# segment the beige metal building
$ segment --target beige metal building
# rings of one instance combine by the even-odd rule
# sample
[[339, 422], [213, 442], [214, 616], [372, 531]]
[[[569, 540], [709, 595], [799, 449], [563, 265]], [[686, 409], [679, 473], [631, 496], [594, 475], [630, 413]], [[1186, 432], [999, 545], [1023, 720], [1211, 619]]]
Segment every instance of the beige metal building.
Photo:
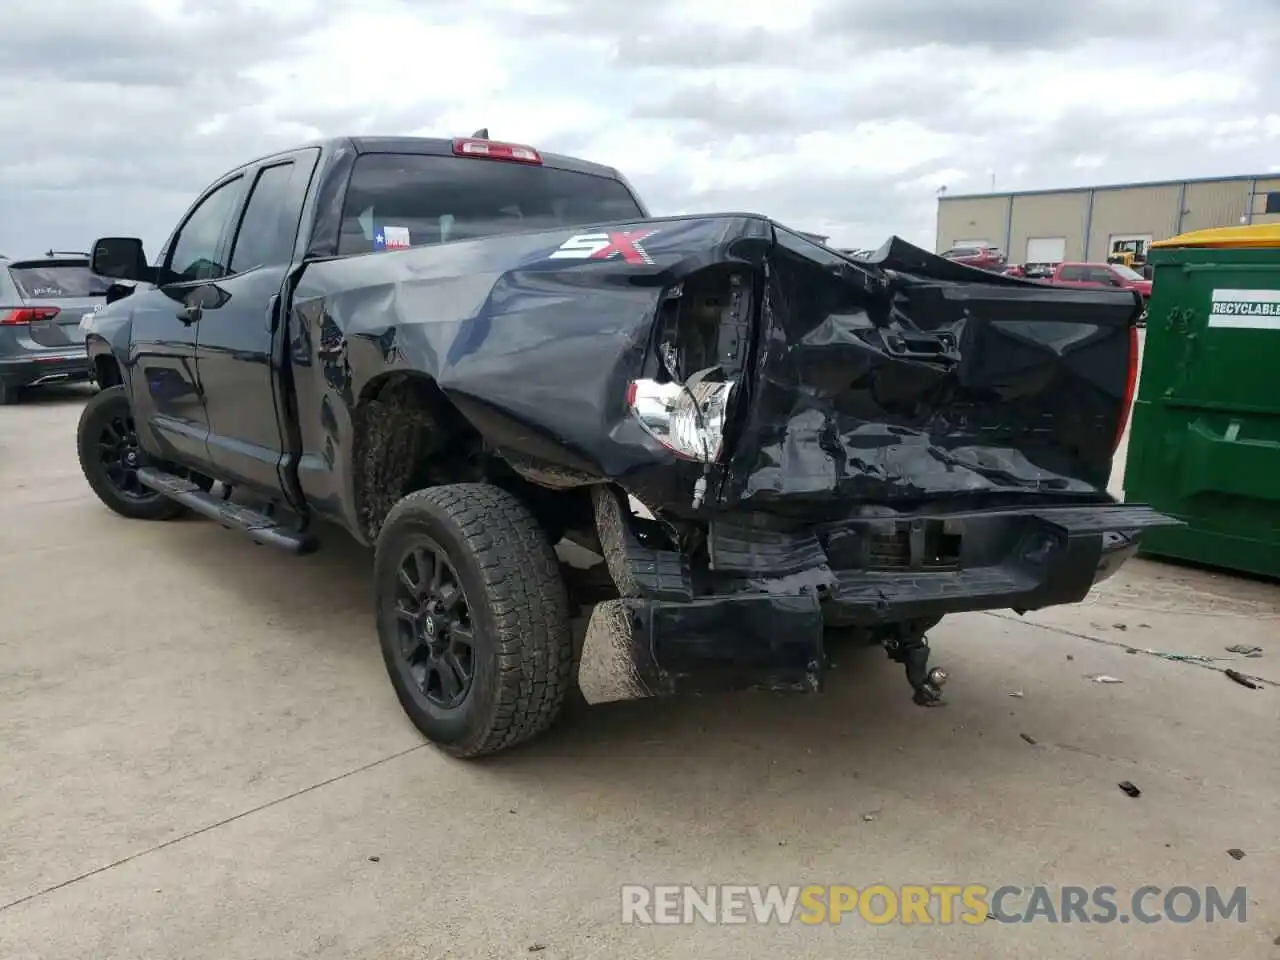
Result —
[[1005, 250], [1011, 263], [1046, 263], [1067, 260], [1103, 261], [1120, 244], [1136, 245], [1143, 253], [1149, 243], [1196, 229], [1254, 223], [1280, 222], [1280, 173], [1266, 175], [1125, 184], [1046, 191], [939, 196], [937, 226], [937, 252], [968, 245], [991, 245]]

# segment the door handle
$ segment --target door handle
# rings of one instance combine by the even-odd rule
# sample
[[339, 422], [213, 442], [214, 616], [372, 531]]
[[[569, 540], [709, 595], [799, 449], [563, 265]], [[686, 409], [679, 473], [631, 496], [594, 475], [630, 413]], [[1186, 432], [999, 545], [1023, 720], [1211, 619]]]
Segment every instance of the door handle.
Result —
[[188, 304], [178, 311], [176, 315], [179, 320], [188, 325], [198, 321], [202, 315], [202, 309], [199, 305], [193, 304]]

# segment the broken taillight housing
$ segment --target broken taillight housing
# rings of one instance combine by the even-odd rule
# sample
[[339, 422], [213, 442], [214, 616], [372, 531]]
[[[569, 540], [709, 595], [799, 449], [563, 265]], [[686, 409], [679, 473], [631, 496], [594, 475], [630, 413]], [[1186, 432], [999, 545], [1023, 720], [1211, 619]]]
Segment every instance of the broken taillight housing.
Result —
[[716, 462], [722, 453], [727, 410], [735, 383], [702, 381], [690, 385], [643, 379], [634, 381], [629, 385], [627, 399], [629, 409], [648, 433], [681, 458], [706, 463]]

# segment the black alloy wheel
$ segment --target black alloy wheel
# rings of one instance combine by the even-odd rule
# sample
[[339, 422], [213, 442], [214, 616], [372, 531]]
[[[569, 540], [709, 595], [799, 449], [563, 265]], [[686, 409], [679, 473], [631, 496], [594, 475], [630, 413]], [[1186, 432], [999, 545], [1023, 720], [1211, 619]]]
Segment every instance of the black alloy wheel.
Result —
[[573, 677], [573, 652], [568, 595], [553, 547], [528, 506], [510, 492], [489, 484], [461, 483], [423, 489], [404, 496], [389, 513], [377, 533], [374, 562], [374, 586], [378, 639], [391, 684], [406, 715], [430, 742], [454, 757], [473, 758], [502, 751], [540, 735], [557, 719]]
[[[131, 519], [168, 520], [183, 514], [184, 508], [175, 501], [142, 485], [138, 477], [138, 470], [151, 464], [138, 440], [136, 425], [124, 386], [117, 385], [102, 390], [93, 396], [84, 407], [77, 429], [77, 445], [81, 469], [90, 487], [102, 502], [116, 513]], [[199, 480], [200, 485], [207, 490], [206, 481]]]
[[134, 500], [140, 500], [155, 496], [154, 492], [142, 485], [137, 478], [138, 468], [143, 465], [142, 452], [137, 437], [135, 423], [131, 413], [126, 410], [113, 411], [113, 415], [101, 419], [97, 443], [99, 462], [103, 472], [122, 496]]
[[399, 565], [393, 610], [399, 635], [399, 668], [426, 701], [441, 710], [455, 710], [463, 704], [471, 691], [475, 670], [474, 635], [466, 595], [460, 579], [444, 550], [425, 536], [404, 552]]

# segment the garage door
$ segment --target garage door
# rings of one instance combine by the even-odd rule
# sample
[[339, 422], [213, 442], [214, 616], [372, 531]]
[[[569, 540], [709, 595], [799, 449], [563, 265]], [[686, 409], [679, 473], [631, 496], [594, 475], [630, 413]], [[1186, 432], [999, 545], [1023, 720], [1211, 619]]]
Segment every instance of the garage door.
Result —
[[1066, 237], [1047, 237], [1045, 238], [1029, 238], [1027, 244], [1026, 263], [1057, 263], [1065, 260]]

